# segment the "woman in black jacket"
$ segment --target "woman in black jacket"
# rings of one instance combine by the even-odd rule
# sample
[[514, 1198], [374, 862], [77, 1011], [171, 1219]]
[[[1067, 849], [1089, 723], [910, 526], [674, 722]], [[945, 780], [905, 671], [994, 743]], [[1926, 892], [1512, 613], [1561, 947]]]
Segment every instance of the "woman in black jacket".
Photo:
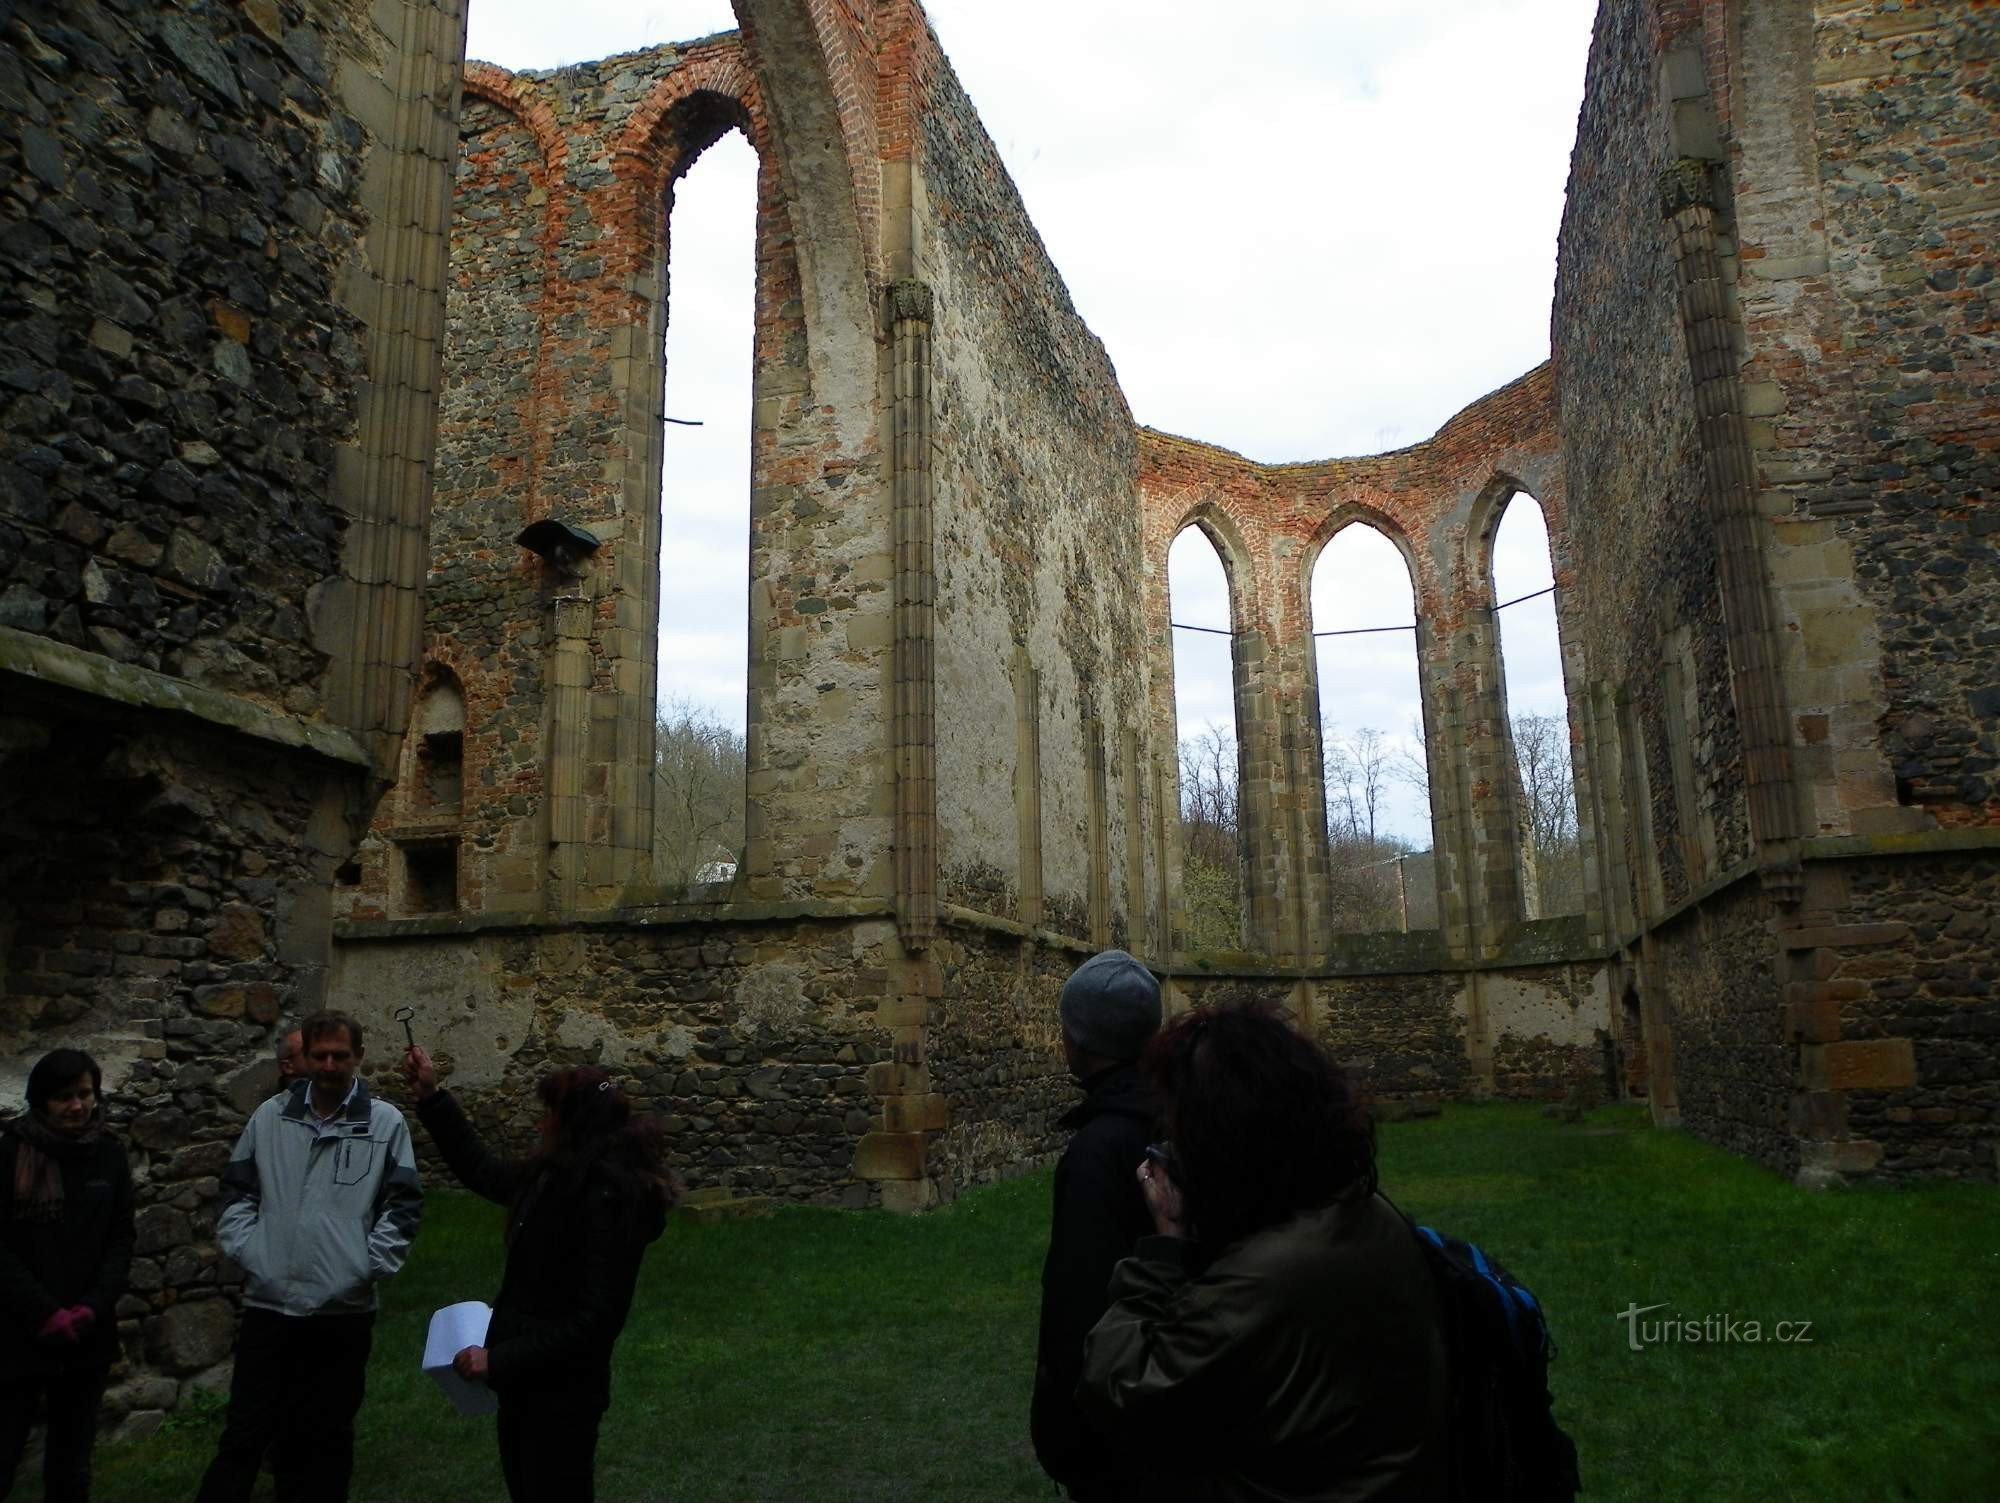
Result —
[[[1139, 1176], [1155, 1228], [1112, 1273], [1110, 1308], [1088, 1336], [1078, 1399], [1085, 1418], [1127, 1462], [1133, 1480], [1122, 1496], [1225, 1503], [1429, 1503], [1447, 1493], [1449, 1360], [1432, 1275], [1411, 1228], [1378, 1192], [1372, 1127], [1338, 1065], [1283, 1016], [1258, 1007], [1202, 1008], [1178, 1017], [1154, 1039], [1142, 1061], [1163, 1103], [1172, 1147], [1151, 1150]], [[1143, 1476], [1165, 1456], [1174, 1470], [1168, 1486]]]
[[488, 1152], [451, 1094], [438, 1088], [433, 1064], [423, 1049], [413, 1047], [405, 1056], [405, 1070], [421, 1119], [451, 1170], [468, 1189], [508, 1208], [505, 1267], [484, 1346], [462, 1350], [454, 1363], [461, 1377], [489, 1384], [500, 1401], [497, 1427], [503, 1477], [513, 1503], [589, 1503], [594, 1496], [594, 1458], [600, 1420], [609, 1403], [612, 1349], [627, 1317], [645, 1248], [661, 1234], [680, 1185], [665, 1163], [664, 1137], [656, 1117], [633, 1114], [629, 1101], [605, 1072], [587, 1066], [552, 1072], [540, 1081], [542, 1149], [530, 1159], [504, 1159]]
[[123, 1148], [104, 1128], [101, 1112], [101, 1070], [91, 1055], [59, 1048], [34, 1065], [27, 1084], [27, 1112], [0, 1133], [0, 1499], [10, 1491], [39, 1401], [47, 1406], [44, 1488], [48, 1503], [80, 1503], [88, 1497], [96, 1418], [110, 1366], [117, 1352], [115, 1304], [126, 1288], [134, 1237], [131, 1177]]

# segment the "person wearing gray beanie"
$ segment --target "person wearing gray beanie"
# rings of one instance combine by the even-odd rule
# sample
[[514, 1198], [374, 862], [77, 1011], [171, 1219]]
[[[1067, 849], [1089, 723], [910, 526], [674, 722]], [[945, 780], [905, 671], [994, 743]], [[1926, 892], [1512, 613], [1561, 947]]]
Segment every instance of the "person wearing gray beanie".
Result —
[[1152, 1226], [1135, 1173], [1155, 1132], [1156, 1113], [1135, 1063], [1162, 1024], [1160, 983], [1142, 963], [1123, 950], [1108, 950], [1083, 961], [1062, 986], [1058, 1006], [1065, 1062], [1086, 1098], [1058, 1121], [1074, 1133], [1056, 1168], [1050, 1242], [1044, 1266], [1036, 1374], [1030, 1413], [1032, 1437], [1040, 1464], [1076, 1500], [1122, 1497], [1122, 1479], [1103, 1444], [1084, 1422], [1075, 1402], [1085, 1338], [1107, 1308], [1111, 1269]]
[[1107, 950], [1089, 958], [1072, 973], [1060, 992], [1059, 1010], [1064, 1036], [1074, 1051], [1110, 1062], [1128, 1063], [1135, 1060], [1162, 1025], [1162, 1004], [1159, 983], [1146, 967], [1124, 950]]

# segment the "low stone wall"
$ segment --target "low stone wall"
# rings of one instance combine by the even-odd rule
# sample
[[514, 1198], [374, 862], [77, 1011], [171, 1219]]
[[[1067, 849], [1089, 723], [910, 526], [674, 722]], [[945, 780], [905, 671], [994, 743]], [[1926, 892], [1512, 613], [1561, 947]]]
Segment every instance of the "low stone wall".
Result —
[[[1589, 959], [1549, 963], [1299, 977], [1249, 970], [1198, 969], [1173, 975], [1168, 985], [1173, 1009], [1257, 999], [1306, 1017], [1317, 1035], [1374, 1097], [1428, 1100], [1493, 1096], [1511, 1099], [1554, 1099], [1605, 1077], [1606, 1041], [1614, 1034], [1604, 962]], [[1376, 958], [1386, 955], [1389, 941], [1406, 941], [1414, 954], [1423, 952], [1422, 936], [1377, 936]]]
[[1058, 1006], [1061, 985], [1088, 949], [1040, 938], [953, 926], [934, 949], [943, 987], [927, 1031], [927, 1059], [932, 1090], [938, 1094], [942, 1125], [926, 1163], [941, 1200], [968, 1186], [1014, 1174], [1059, 1152], [1067, 1136], [1056, 1120], [1080, 1099], [1064, 1062]]
[[353, 926], [338, 947], [332, 995], [382, 1041], [375, 1074], [385, 1078], [403, 1037], [391, 1015], [400, 1006], [417, 1010], [412, 1026], [488, 1138], [526, 1152], [539, 1114], [533, 1086], [547, 1070], [578, 1064], [600, 1064], [629, 1082], [639, 1105], [664, 1115], [673, 1160], [691, 1187], [856, 1206], [876, 1203], [876, 1189], [855, 1175], [856, 1144], [881, 1122], [870, 1070], [893, 1059], [891, 1041], [876, 1012], [889, 994], [894, 924], [877, 918], [649, 922], [640, 910], [599, 921], [501, 930], [457, 923]]

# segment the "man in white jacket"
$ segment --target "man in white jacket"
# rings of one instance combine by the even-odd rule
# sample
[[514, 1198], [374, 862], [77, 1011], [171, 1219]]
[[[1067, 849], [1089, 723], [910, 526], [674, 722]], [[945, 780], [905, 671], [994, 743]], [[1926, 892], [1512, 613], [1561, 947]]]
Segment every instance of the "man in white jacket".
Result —
[[375, 1284], [401, 1269], [419, 1224], [422, 1197], [408, 1128], [399, 1110], [372, 1099], [358, 1072], [363, 1056], [362, 1027], [343, 1012], [318, 1012], [301, 1024], [307, 1077], [255, 1110], [223, 1174], [217, 1241], [247, 1276], [226, 1425], [197, 1503], [247, 1503], [267, 1450], [274, 1460], [277, 1503], [345, 1503], [352, 1471], [354, 1419], [362, 1400], [377, 1302]]

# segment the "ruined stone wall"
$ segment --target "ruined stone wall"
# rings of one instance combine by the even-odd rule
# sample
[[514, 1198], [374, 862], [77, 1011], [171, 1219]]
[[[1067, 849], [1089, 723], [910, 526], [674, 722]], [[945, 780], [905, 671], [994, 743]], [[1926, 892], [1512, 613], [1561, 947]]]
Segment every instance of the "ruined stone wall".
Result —
[[[1705, 505], [1695, 408], [1669, 236], [1659, 205], [1659, 177], [1670, 161], [1671, 140], [1657, 101], [1660, 42], [1645, 6], [1624, 4], [1601, 10], [1563, 226], [1553, 322], [1575, 578], [1572, 608], [1599, 727], [1597, 785], [1608, 817], [1600, 821], [1603, 839], [1616, 847], [1606, 868], [1621, 932], [1630, 933], [1639, 915], [1682, 901], [1703, 881], [1748, 859], [1750, 844], [1741, 730], [1732, 691], [1715, 530]], [[1687, 747], [1678, 778], [1676, 741]]]
[[[888, 673], [891, 552], [872, 451], [876, 390], [815, 377], [788, 191], [760, 90], [742, 40], [731, 34], [542, 73], [510, 74], [482, 63], [470, 69], [456, 185], [437, 500], [426, 616], [427, 655], [465, 685], [464, 809], [451, 824], [460, 860], [455, 906], [462, 911], [555, 911], [606, 904], [650, 880], [652, 739], [656, 679], [673, 692], [673, 665], [656, 664], [660, 547], [676, 548], [677, 477], [661, 438], [662, 343], [673, 305], [666, 275], [673, 184], [721, 134], [740, 129], [759, 153], [752, 404], [754, 453], [744, 521], [750, 532], [749, 830], [740, 834], [739, 894], [888, 892], [884, 691]], [[433, 842], [440, 832], [410, 815], [422, 769], [407, 758], [398, 800], [385, 807], [346, 911], [363, 918], [412, 912], [398, 872], [398, 845]], [[551, 567], [512, 541], [524, 525], [546, 517], [582, 526], [602, 542], [573, 572]]]
[[1559, 259], [1554, 339], [1578, 568], [1576, 615], [1593, 693], [1600, 828], [1616, 934], [1634, 938], [1656, 1112], [1773, 1167], [1800, 1173], [1994, 1175], [1988, 983], [1975, 953], [1990, 920], [1993, 717], [1977, 681], [1997, 573], [1977, 504], [1994, 466], [1986, 259], [1996, 211], [1981, 174], [1995, 147], [1984, 83], [2000, 28], [1989, 8], [1921, 5], [1837, 9], [1780, 0], [1765, 6], [1607, 4], [1598, 20]]
[[525, 1151], [533, 1142], [534, 1084], [549, 1069], [583, 1063], [600, 1064], [628, 1082], [639, 1104], [662, 1112], [675, 1165], [692, 1188], [859, 1205], [874, 1203], [875, 1191], [855, 1174], [856, 1145], [882, 1122], [874, 1069], [891, 1061], [890, 1035], [880, 1019], [895, 931], [889, 921], [810, 920], [746, 908], [737, 917], [691, 920], [615, 911], [587, 924], [510, 928], [457, 919], [350, 925], [343, 935], [335, 987], [365, 1025], [400, 1035], [390, 1016], [398, 1005], [417, 1009], [413, 1027], [485, 1131]]
[[2000, 873], [1991, 857], [1975, 852], [1915, 859], [1884, 857], [1829, 868], [1814, 885], [1832, 925], [1790, 938], [1789, 1026], [1804, 1043], [1799, 1056], [1805, 1090], [1798, 1104], [1795, 1128], [1815, 1160], [1847, 1173], [1990, 1178], [2000, 1169], [2000, 1009], [1993, 1001], [2000, 978]]
[[1992, 390], [1993, 252], [2000, 207], [1991, 183], [1999, 154], [1990, 81], [2000, 50], [2000, 18], [1991, 7], [1942, 3], [1835, 8], [1784, 3], [1744, 16], [1729, 144], [1742, 249], [1746, 395], [1762, 421], [1752, 435], [1778, 546], [1772, 566], [1799, 649], [1787, 663], [1806, 765], [1822, 780], [1816, 823], [1827, 834], [2000, 823], [2000, 700], [1986, 667], [2000, 639], [2000, 564], [1990, 497], [2000, 479], [2000, 405]]
[[1790, 1123], [1797, 1065], [1784, 1009], [1781, 964], [1771, 936], [1770, 907], [1754, 883], [1740, 883], [1719, 897], [1687, 911], [1654, 933], [1645, 980], [1665, 1005], [1680, 1123], [1699, 1136], [1788, 1174], [1799, 1166], [1799, 1152]]
[[[940, 891], [944, 902], [1047, 927], [1075, 938], [1147, 949], [1160, 942], [1145, 931], [1150, 854], [1153, 794], [1146, 771], [1173, 743], [1157, 743], [1148, 712], [1146, 626], [1138, 590], [1139, 537], [1134, 514], [1135, 440], [1129, 412], [1101, 343], [1081, 321], [975, 111], [932, 39], [918, 62], [914, 155], [920, 194], [913, 210], [917, 273], [936, 294], [931, 380], [939, 431], [933, 463], [937, 572], [936, 725]], [[1040, 761], [1030, 769], [1025, 735], [1011, 734], [1024, 716], [1032, 717]], [[1022, 800], [1040, 805], [1024, 841]], [[1093, 889], [1103, 909], [1093, 930]]]
[[334, 280], [366, 224], [354, 193], [365, 137], [330, 85], [336, 59], [323, 34], [332, 6], [123, 7], [84, 1], [13, 6], [0, 68], [0, 250], [10, 272], [0, 300], [0, 493], [0, 624], [306, 715], [318, 711], [324, 660], [309, 636], [309, 592], [337, 569], [343, 522], [334, 503], [333, 449], [353, 432], [363, 351], [358, 320], [338, 305]]
[[1378, 1100], [1436, 1101], [1472, 1097], [1535, 1100], [1560, 1099], [1578, 1087], [1594, 1088], [1604, 1079], [1608, 1017], [1605, 971], [1600, 961], [1448, 969], [1413, 936], [1378, 936], [1374, 954], [1352, 957], [1346, 974], [1303, 977], [1189, 971], [1169, 980], [1170, 1009], [1253, 1001], [1288, 1009], [1305, 1022], [1369, 1095]]
[[449, 121], [456, 110], [463, 10], [448, 0], [396, 0], [370, 8], [323, 0], [153, 6], [78, 2], [7, 6], [0, 33], [0, 653], [0, 1095], [11, 1110], [29, 1066], [57, 1043], [91, 1048], [105, 1063], [111, 1121], [132, 1147], [141, 1212], [132, 1292], [118, 1307], [125, 1352], [107, 1412], [142, 1430], [228, 1351], [233, 1316], [216, 1294], [234, 1281], [209, 1242], [216, 1180], [230, 1142], [275, 1079], [269, 1036], [279, 1017], [321, 1005], [329, 956], [328, 892], [392, 766], [408, 706], [427, 488]]
[[927, 1124], [939, 1132], [926, 1159], [941, 1199], [966, 1187], [1013, 1173], [1058, 1153], [1067, 1137], [1057, 1120], [1082, 1098], [1065, 1065], [1057, 1005], [1063, 981], [1089, 950], [1086, 944], [1063, 945], [966, 922], [948, 924], [935, 952], [941, 975], [940, 997], [933, 1004], [926, 1040], [930, 1087], [936, 1098]]

